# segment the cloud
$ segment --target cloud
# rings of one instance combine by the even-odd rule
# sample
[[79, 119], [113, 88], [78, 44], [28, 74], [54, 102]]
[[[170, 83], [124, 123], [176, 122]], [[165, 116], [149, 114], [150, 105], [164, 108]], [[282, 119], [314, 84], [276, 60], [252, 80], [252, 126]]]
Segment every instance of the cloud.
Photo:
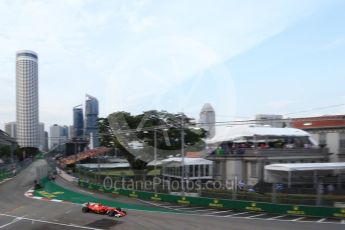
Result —
[[[100, 67], [95, 60], [101, 61], [104, 58], [100, 55], [91, 60], [90, 53], [94, 53], [88, 47], [90, 33], [101, 31], [109, 14], [107, 9], [100, 12], [88, 11], [85, 7], [93, 1], [0, 1], [0, 13], [1, 17], [0, 24], [0, 48], [2, 51], [0, 57], [0, 70], [2, 74], [0, 78], [2, 84], [0, 95], [4, 100], [0, 105], [11, 109], [4, 111], [1, 115], [5, 121], [10, 121], [15, 120], [15, 51], [22, 49], [31, 49], [37, 52], [39, 56], [40, 113], [41, 120], [48, 123], [65, 122], [63, 123], [71, 122], [71, 102], [75, 101], [73, 98], [81, 99], [85, 92], [85, 87], [88, 83], [84, 81], [88, 74], [93, 74], [100, 71], [93, 68], [96, 62], [96, 67]], [[50, 108], [56, 115], [60, 113], [60, 119], [47, 112], [46, 108]]]
[[267, 106], [273, 109], [279, 110], [282, 109], [286, 109], [290, 106], [297, 103], [296, 102], [296, 101], [286, 99], [283, 99], [279, 100], [275, 100], [268, 103], [267, 102]]
[[[230, 69], [225, 65], [226, 61], [248, 50], [282, 32], [301, 18], [305, 17], [315, 11], [320, 6], [319, 2], [311, 1], [299, 2], [301, 1], [269, 1], [265, 2], [241, 1], [221, 1], [216, 4], [212, 1], [187, 2], [175, 1], [161, 4], [145, 2], [138, 7], [125, 8], [125, 14], [130, 20], [124, 21], [124, 34], [131, 39], [125, 42], [126, 51], [115, 64], [107, 77], [106, 106], [109, 112], [122, 109], [138, 112], [152, 108], [161, 108], [180, 111], [189, 111], [192, 107], [194, 114], [198, 113], [203, 103], [202, 100], [210, 102], [220, 109], [222, 114], [233, 116], [236, 110], [234, 101], [236, 97]], [[136, 22], [140, 28], [140, 18], [154, 17], [154, 23], [141, 31], [133, 30], [132, 22]], [[203, 91], [203, 95], [196, 92], [188, 93], [185, 86], [191, 82], [199, 82], [197, 86], [189, 85], [199, 91]], [[199, 77], [208, 72], [208, 79]]]
[[336, 39], [331, 41], [323, 46], [323, 49], [327, 50], [334, 49], [340, 47], [345, 46], [345, 37], [340, 37]]
[[99, 98], [102, 116], [119, 108], [131, 111], [157, 108], [165, 108], [170, 110], [181, 109], [192, 113], [205, 102], [210, 102], [219, 109], [221, 114], [234, 114], [236, 94], [231, 76], [231, 70], [224, 64], [227, 60], [248, 50], [280, 33], [300, 19], [319, 9], [323, 1], [217, 1], [139, 1], [123, 2], [90, 0], [30, 1], [23, 0], [19, 1], [0, 1], [0, 81], [10, 87], [0, 90], [1, 106], [12, 109], [0, 112], [4, 121], [11, 121], [15, 119], [14, 90], [15, 51], [19, 49], [31, 49], [38, 52], [40, 72], [40, 119], [48, 124], [59, 123], [70, 124], [72, 121], [71, 110], [73, 106], [83, 101], [84, 94], [87, 92]]

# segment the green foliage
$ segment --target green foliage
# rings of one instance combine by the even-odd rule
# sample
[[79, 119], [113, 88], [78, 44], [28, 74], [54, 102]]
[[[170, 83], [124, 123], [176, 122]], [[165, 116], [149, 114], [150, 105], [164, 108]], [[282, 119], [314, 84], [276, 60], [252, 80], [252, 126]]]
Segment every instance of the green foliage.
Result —
[[98, 121], [98, 126], [100, 135], [99, 138], [100, 146], [109, 147], [113, 147], [113, 142], [112, 144], [113, 138], [112, 134], [111, 136], [111, 131], [108, 120], [107, 118], [99, 118]]
[[1, 146], [0, 147], [0, 157], [5, 158], [6, 158], [10, 157], [11, 153], [11, 147], [8, 145], [3, 145]]
[[[101, 146], [114, 147], [120, 150], [127, 158], [132, 168], [138, 170], [146, 169], [146, 162], [150, 159], [139, 159], [143, 155], [152, 157], [154, 142], [154, 130], [156, 130], [157, 149], [162, 150], [169, 150], [178, 153], [181, 148], [181, 134], [183, 128], [185, 141], [185, 151], [199, 151], [203, 149], [206, 144], [201, 140], [206, 134], [205, 130], [195, 130], [189, 127], [195, 126], [192, 119], [183, 114], [168, 113], [167, 111], [161, 111], [151, 110], [138, 115], [131, 115], [130, 113], [122, 111], [113, 113], [108, 116], [108, 118], [99, 118], [100, 142]], [[134, 141], [142, 143], [149, 147], [141, 150], [142, 153], [151, 153], [149, 154], [133, 154], [135, 150], [130, 148], [130, 143]]]

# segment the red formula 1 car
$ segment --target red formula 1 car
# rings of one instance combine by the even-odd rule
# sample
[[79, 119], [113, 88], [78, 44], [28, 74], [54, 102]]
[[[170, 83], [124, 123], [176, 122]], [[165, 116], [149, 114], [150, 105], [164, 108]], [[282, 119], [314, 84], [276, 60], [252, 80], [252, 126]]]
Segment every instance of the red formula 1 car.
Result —
[[93, 203], [89, 202], [84, 204], [83, 203], [82, 212], [85, 212], [83, 213], [91, 212], [99, 214], [105, 214], [111, 217], [123, 217], [127, 215], [126, 211], [125, 211], [120, 208], [116, 208], [105, 206], [99, 203]]

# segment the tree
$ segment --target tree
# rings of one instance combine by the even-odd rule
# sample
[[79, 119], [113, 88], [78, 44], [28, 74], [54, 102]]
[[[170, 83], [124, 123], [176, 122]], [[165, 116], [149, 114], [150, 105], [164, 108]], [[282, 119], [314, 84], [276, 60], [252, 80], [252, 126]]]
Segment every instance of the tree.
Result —
[[[169, 113], [166, 111], [161, 111], [151, 110], [138, 115], [131, 115], [130, 113], [121, 111], [110, 114], [107, 118], [99, 118], [100, 138], [100, 142], [102, 146], [112, 146], [120, 150], [126, 157], [132, 168], [139, 170], [145, 169], [147, 162], [153, 160], [154, 132], [156, 132], [157, 148], [159, 151], [160, 155], [175, 155], [181, 153], [181, 132], [184, 131], [185, 135], [185, 151], [199, 151], [204, 149], [205, 144], [202, 140], [206, 133], [204, 129], [194, 130], [190, 127], [195, 127], [195, 123], [193, 123], [193, 119], [188, 117], [184, 114], [179, 114]], [[130, 145], [134, 143], [141, 143], [145, 146], [141, 148], [135, 148]]]
[[5, 158], [9, 158], [11, 155], [11, 147], [8, 145], [4, 145], [0, 146], [0, 157]]
[[111, 131], [108, 120], [107, 118], [99, 118], [98, 120], [99, 136], [99, 140], [100, 146], [109, 147], [113, 147], [113, 137], [111, 133]]

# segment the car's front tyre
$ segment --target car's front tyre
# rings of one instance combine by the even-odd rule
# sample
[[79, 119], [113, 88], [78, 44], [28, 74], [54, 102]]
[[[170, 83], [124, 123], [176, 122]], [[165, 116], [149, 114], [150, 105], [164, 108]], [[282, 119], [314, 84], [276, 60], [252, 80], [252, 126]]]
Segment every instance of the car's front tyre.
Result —
[[83, 207], [82, 210], [83, 213], [85, 213], [89, 212], [89, 208], [87, 207]]
[[115, 214], [115, 212], [113, 211], [109, 211], [108, 214], [109, 217], [113, 217]]

